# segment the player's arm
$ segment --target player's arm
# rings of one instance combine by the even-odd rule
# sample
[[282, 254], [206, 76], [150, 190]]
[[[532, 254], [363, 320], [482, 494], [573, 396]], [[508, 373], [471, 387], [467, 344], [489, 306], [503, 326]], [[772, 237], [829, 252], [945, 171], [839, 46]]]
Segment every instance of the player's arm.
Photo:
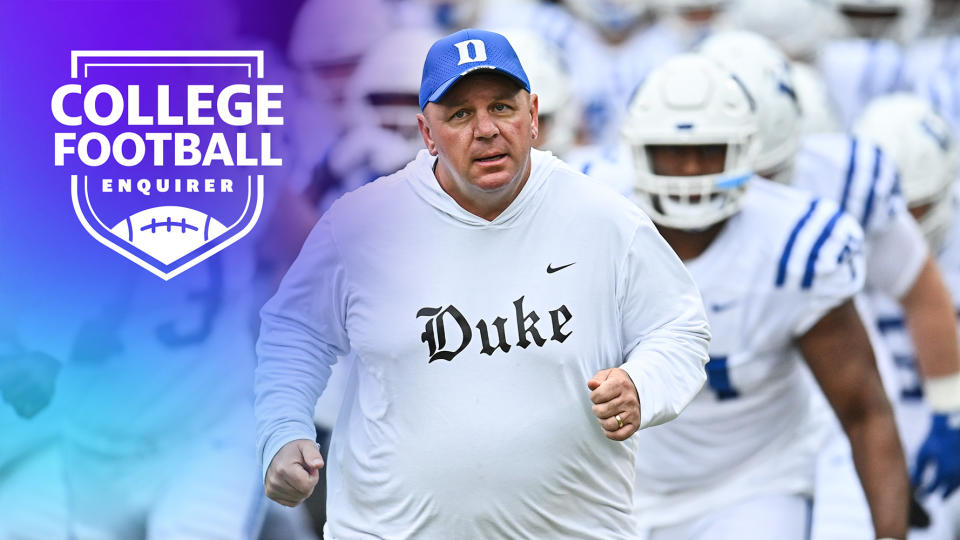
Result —
[[841, 423], [850, 441], [856, 469], [868, 501], [877, 538], [902, 538], [906, 537], [909, 488], [905, 463], [891, 407], [883, 388], [866, 331], [852, 300], [847, 300], [824, 316], [799, 339], [800, 348], [814, 375]]
[[928, 249], [921, 230], [908, 211], [896, 185], [895, 166], [882, 154], [878, 154], [881, 171], [886, 172], [876, 182], [881, 211], [875, 212], [869, 222], [871, 250], [868, 259], [868, 281], [870, 285], [899, 300], [914, 349], [917, 365], [924, 382], [926, 401], [933, 411], [932, 429], [922, 447], [913, 468], [913, 483], [918, 486], [924, 478], [926, 466], [933, 466], [934, 472], [927, 489], [931, 491], [943, 488], [945, 495], [960, 487], [960, 348], [957, 337], [956, 320], [950, 294]]
[[951, 295], [928, 248], [922, 232], [908, 211], [897, 188], [896, 168], [885, 155], [878, 151], [879, 168], [883, 173], [876, 183], [880, 208], [868, 220], [867, 238], [870, 245], [867, 261], [867, 288], [879, 290], [898, 300], [904, 312], [908, 331], [914, 346], [918, 366], [924, 379], [960, 373], [960, 348], [957, 337], [956, 318], [951, 301]]
[[943, 377], [960, 375], [960, 345], [958, 345], [956, 316], [951, 301], [951, 296], [933, 259], [928, 257], [916, 280], [900, 301], [904, 312], [908, 330], [915, 349], [917, 365], [924, 379], [934, 379]]
[[913, 484], [920, 485], [929, 466], [934, 469], [926, 491], [942, 490], [945, 498], [960, 486], [960, 347], [957, 339], [956, 320], [950, 295], [933, 260], [928, 258], [920, 274], [910, 289], [901, 299], [907, 325], [915, 351], [917, 365], [924, 381], [925, 398], [933, 413], [932, 428], [920, 450], [913, 471]]
[[345, 277], [329, 220], [322, 218], [308, 237], [303, 249], [280, 284], [279, 291], [261, 310], [261, 328], [257, 346], [258, 362], [254, 386], [258, 441], [266, 495], [286, 506], [295, 506], [310, 495], [319, 478], [317, 470], [324, 463], [313, 442], [316, 436], [313, 417], [315, 403], [325, 387], [337, 357], [347, 354], [349, 348], [345, 329], [346, 293]]

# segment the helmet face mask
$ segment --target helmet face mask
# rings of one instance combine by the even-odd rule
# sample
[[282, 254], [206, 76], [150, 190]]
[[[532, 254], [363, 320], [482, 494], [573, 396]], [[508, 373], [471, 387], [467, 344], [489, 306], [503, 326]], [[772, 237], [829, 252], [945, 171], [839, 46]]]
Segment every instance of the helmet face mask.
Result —
[[348, 84], [364, 55], [385, 33], [389, 24], [385, 10], [378, 0], [352, 0], [348, 2], [338, 2], [334, 0], [309, 0], [301, 6], [291, 31], [288, 54], [292, 64], [298, 71], [300, 84], [306, 98], [338, 108], [344, 103]]
[[[726, 144], [668, 145], [651, 145], [633, 148], [635, 165], [649, 167], [651, 173], [641, 193], [650, 195], [643, 200], [661, 217], [657, 222], [663, 225], [695, 232], [703, 230], [738, 211], [737, 200], [744, 190], [747, 176], [726, 179], [718, 183], [717, 179], [737, 158], [728, 161], [727, 157], [729, 148]], [[743, 151], [743, 148], [734, 148], [733, 152]], [[713, 216], [707, 220], [704, 216]]]
[[910, 205], [909, 209], [917, 221], [931, 250], [938, 251], [943, 245], [952, 223], [955, 218], [955, 195], [951, 192], [946, 194], [937, 200], [923, 204]]
[[901, 8], [897, 6], [880, 6], [876, 8], [870, 8], [859, 6], [840, 5], [840, 13], [846, 18], [857, 37], [869, 39], [878, 39], [892, 34], [898, 21], [902, 14]]
[[301, 68], [300, 78], [303, 89], [306, 96], [317, 101], [331, 104], [336, 107], [344, 103], [349, 82], [355, 72], [360, 61], [360, 56], [356, 57], [339, 59], [329, 62], [311, 62]]
[[422, 141], [416, 116], [419, 111], [419, 95], [415, 94], [396, 92], [376, 92], [367, 94], [364, 98], [379, 127], [397, 134], [407, 141], [419, 145]]
[[740, 83], [716, 64], [703, 56], [687, 54], [675, 57], [651, 73], [632, 100], [622, 133], [623, 141], [630, 149], [635, 171], [635, 198], [639, 206], [659, 225], [680, 230], [701, 231], [737, 213], [749, 179], [758, 147], [756, 137], [757, 121], [751, 100]]
[[909, 43], [921, 33], [929, 16], [931, 5], [930, 0], [833, 0], [835, 10], [840, 14], [844, 22], [847, 37], [866, 39], [889, 39], [905, 44]]

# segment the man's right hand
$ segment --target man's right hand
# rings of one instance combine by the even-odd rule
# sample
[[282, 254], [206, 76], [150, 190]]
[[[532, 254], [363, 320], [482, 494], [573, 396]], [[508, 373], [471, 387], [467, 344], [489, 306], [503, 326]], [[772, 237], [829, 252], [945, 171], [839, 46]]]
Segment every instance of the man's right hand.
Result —
[[276, 454], [270, 464], [265, 479], [265, 492], [268, 497], [286, 506], [292, 507], [296, 506], [311, 495], [319, 479], [319, 469], [324, 466], [324, 461], [315, 442], [311, 440], [302, 439], [292, 441], [284, 445]]

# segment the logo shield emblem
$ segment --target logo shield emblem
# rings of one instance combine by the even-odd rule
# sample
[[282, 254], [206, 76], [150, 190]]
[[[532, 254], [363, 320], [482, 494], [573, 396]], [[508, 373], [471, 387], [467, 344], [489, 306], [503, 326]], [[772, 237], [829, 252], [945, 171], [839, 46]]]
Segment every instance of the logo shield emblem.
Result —
[[264, 207], [266, 167], [283, 165], [281, 160], [271, 155], [271, 127], [282, 125], [284, 119], [270, 109], [279, 109], [282, 86], [264, 84], [263, 51], [72, 51], [71, 83], [59, 88], [52, 101], [55, 118], [74, 132], [57, 133], [56, 165], [71, 165], [70, 185], [73, 208], [83, 228], [101, 244], [167, 281], [239, 241], [254, 228]]

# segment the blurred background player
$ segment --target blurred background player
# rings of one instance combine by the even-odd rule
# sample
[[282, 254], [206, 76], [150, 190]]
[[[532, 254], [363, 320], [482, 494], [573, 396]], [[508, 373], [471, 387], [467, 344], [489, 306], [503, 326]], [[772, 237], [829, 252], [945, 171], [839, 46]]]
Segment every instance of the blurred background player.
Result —
[[389, 26], [388, 12], [381, 0], [359, 0], [344, 2], [333, 0], [307, 0], [300, 8], [290, 32], [288, 51], [289, 62], [295, 68], [298, 84], [286, 94], [291, 113], [287, 115], [291, 124], [297, 161], [294, 165], [292, 181], [294, 187], [306, 188], [313, 168], [327, 157], [334, 142], [341, 137], [350, 120], [346, 106], [347, 88], [363, 56], [387, 31]]
[[550, 151], [562, 158], [575, 148], [578, 123], [581, 113], [581, 109], [573, 93], [569, 72], [559, 56], [559, 52], [546, 40], [534, 32], [518, 28], [510, 28], [499, 32], [510, 41], [527, 73], [532, 88], [536, 88], [539, 101], [539, 125], [538, 136], [534, 144], [534, 148]]
[[[650, 76], [634, 98], [623, 133], [634, 163], [633, 200], [648, 213], [690, 271], [701, 290], [716, 337], [712, 342], [707, 385], [674, 425], [639, 434], [637, 512], [648, 528], [650, 540], [805, 538], [813, 481], [812, 468], [823, 422], [810, 407], [810, 394], [797, 358], [802, 353], [853, 440], [879, 533], [901, 538], [906, 528], [907, 478], [891, 412], [874, 366], [869, 342], [851, 301], [864, 282], [860, 227], [831, 203], [751, 176], [758, 149], [756, 105], [744, 85], [706, 57], [683, 55], [669, 61]], [[838, 368], [834, 355], [842, 348], [847, 362]]]
[[821, 0], [782, 0], [778, 2], [768, 2], [764, 0], [735, 0], [727, 12], [729, 26], [742, 30], [758, 33], [775, 43], [780, 50], [792, 60], [811, 64], [815, 62], [820, 48], [825, 40], [839, 38], [845, 27], [842, 17], [832, 6]]
[[833, 102], [837, 105], [843, 126], [849, 129], [855, 119], [870, 100], [881, 95], [906, 88], [907, 49], [921, 33], [929, 15], [929, 0], [831, 0], [835, 10], [843, 17], [844, 29], [841, 39], [831, 41], [824, 46], [818, 58], [818, 68], [825, 78]]
[[[843, 144], [847, 136], [835, 135], [819, 137], [832, 143], [821, 145], [821, 155], [815, 162], [818, 168], [812, 171], [806, 166], [793, 170], [799, 112], [786, 61], [772, 45], [756, 35], [742, 32], [718, 34], [708, 39], [702, 46], [703, 53], [719, 61], [742, 80], [755, 98], [760, 116], [761, 154], [757, 161], [757, 169], [762, 176], [792, 184], [818, 196], [834, 200], [852, 216], [857, 217], [866, 232], [867, 273], [866, 282], [868, 291], [880, 290], [902, 303], [911, 322], [911, 335], [918, 343], [926, 370], [936, 373], [949, 373], [960, 369], [960, 354], [957, 349], [953, 309], [944, 302], [947, 292], [935, 264], [924, 248], [922, 239], [898, 192], [895, 164], [883, 156], [878, 148], [870, 146], [865, 156], [868, 168], [857, 170], [857, 140]], [[839, 149], [851, 148], [849, 158], [840, 160], [830, 169], [824, 167], [831, 161], [822, 156], [835, 155]], [[843, 455], [847, 444], [838, 430], [828, 441], [828, 448], [835, 444]], [[821, 524], [834, 518], [814, 518], [814, 536], [819, 538]], [[943, 449], [933, 459], [948, 464], [951, 450]], [[861, 526], [868, 535], [869, 514], [865, 513]], [[887, 358], [886, 351], [874, 340], [879, 357]], [[832, 504], [818, 505], [817, 510], [831, 508]], [[848, 484], [855, 483], [851, 469]], [[831, 475], [824, 474], [829, 489]], [[867, 321], [873, 320], [867, 309]]]
[[[920, 488], [931, 517], [931, 525], [924, 531], [917, 531], [909, 538], [950, 539], [960, 537], [960, 496], [955, 493], [960, 484], [960, 372], [931, 375], [917, 365], [915, 349], [902, 308], [894, 299], [879, 293], [871, 296], [878, 327], [896, 362], [897, 382], [896, 409], [901, 436], [913, 474], [914, 484]], [[946, 121], [921, 97], [909, 94], [894, 94], [879, 98], [870, 104], [854, 126], [855, 133], [880, 145], [897, 164], [904, 196], [910, 211], [917, 219], [932, 253], [936, 254], [951, 293], [951, 304], [960, 310], [960, 234], [956, 217], [958, 160], [960, 156], [957, 140]]]
[[567, 0], [561, 3], [533, 2], [505, 10], [487, 9], [481, 19], [483, 26], [504, 29], [516, 27], [534, 32], [550, 43], [559, 53], [569, 73], [574, 95], [583, 108], [578, 139], [581, 144], [597, 144], [616, 140], [618, 127], [631, 93], [651, 69], [670, 56], [680, 51], [673, 49], [671, 43], [660, 42], [648, 33], [652, 19], [647, 0]]
[[839, 13], [828, 4], [815, 0], [783, 0], [779, 2], [770, 2], [766, 0], [736, 0], [727, 12], [730, 27], [757, 33], [769, 39], [791, 60], [790, 70], [793, 81], [793, 86], [801, 112], [800, 123], [800, 134], [821, 133], [830, 133], [842, 130], [840, 119], [829, 93], [824, 80], [815, 66], [821, 47], [825, 41], [838, 38], [844, 29], [844, 23]]
[[653, 0], [652, 3], [659, 16], [658, 24], [651, 32], [659, 34], [661, 47], [669, 48], [679, 52], [690, 51], [713, 32], [729, 25], [726, 14], [728, 9], [735, 4], [735, 0]]
[[341, 195], [381, 176], [393, 173], [414, 157], [422, 144], [416, 121], [422, 59], [439, 34], [429, 28], [404, 28], [385, 33], [362, 54], [351, 77], [344, 85], [344, 94], [341, 106], [345, 118], [350, 119], [330, 146], [324, 157], [313, 168], [305, 194], [309, 202], [322, 214]]

